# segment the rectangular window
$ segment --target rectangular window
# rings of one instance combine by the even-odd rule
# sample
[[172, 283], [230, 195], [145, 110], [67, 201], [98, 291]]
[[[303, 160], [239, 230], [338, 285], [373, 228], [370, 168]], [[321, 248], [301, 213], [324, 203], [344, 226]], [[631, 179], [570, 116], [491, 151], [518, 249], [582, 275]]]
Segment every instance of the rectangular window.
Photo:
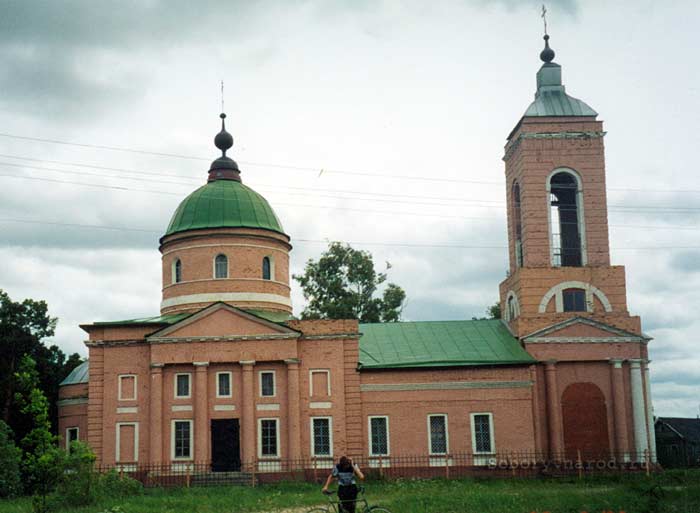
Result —
[[191, 398], [191, 393], [190, 386], [191, 374], [187, 373], [180, 373], [175, 375], [175, 398]]
[[447, 416], [440, 414], [438, 415], [429, 415], [428, 418], [429, 434], [430, 454], [446, 454], [448, 450], [448, 439]]
[[263, 371], [259, 373], [260, 379], [260, 395], [263, 397], [273, 397], [276, 395], [275, 384], [275, 375], [274, 371]]
[[473, 413], [471, 416], [472, 442], [472, 446], [474, 454], [490, 454], [495, 452], [494, 447], [492, 417], [492, 413]]
[[132, 422], [116, 423], [116, 463], [124, 462], [133, 463], [138, 461], [138, 423]]
[[129, 374], [130, 375], [120, 375], [118, 378], [118, 400], [123, 401], [129, 401], [137, 399], [137, 390], [136, 386], [137, 380], [137, 376]]
[[70, 427], [66, 429], [65, 435], [65, 439], [66, 449], [70, 451], [70, 444], [75, 441], [79, 440], [79, 427]]
[[310, 370], [310, 395], [317, 397], [330, 397], [330, 370]]
[[564, 312], [582, 312], [587, 311], [585, 290], [581, 289], [566, 289], [562, 291], [563, 301], [563, 308]]
[[278, 419], [259, 419], [259, 457], [275, 457], [279, 456], [279, 444]]
[[232, 373], [230, 372], [219, 372], [216, 374], [217, 382], [217, 392], [216, 394], [218, 398], [223, 398], [232, 397], [232, 391], [231, 387]]
[[369, 418], [370, 455], [375, 456], [384, 456], [389, 455], [389, 438], [388, 417], [384, 416], [374, 416]]
[[318, 417], [311, 419], [312, 423], [312, 431], [313, 447], [312, 456], [332, 456], [332, 422], [330, 417]]
[[191, 459], [192, 457], [193, 434], [192, 429], [192, 420], [174, 420], [172, 424], [172, 455], [173, 459]]

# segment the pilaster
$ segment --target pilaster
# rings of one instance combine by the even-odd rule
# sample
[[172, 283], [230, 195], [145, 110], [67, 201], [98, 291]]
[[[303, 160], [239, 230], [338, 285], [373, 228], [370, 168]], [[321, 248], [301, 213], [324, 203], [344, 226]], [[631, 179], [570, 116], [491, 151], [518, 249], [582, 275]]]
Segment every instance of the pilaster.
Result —
[[560, 399], [558, 390], [556, 361], [550, 360], [545, 363], [545, 373], [547, 404], [549, 447], [550, 458], [555, 459], [563, 458], [563, 440]]
[[162, 452], [163, 446], [163, 418], [162, 409], [163, 375], [162, 373], [164, 365], [161, 363], [151, 363], [150, 367], [149, 414], [149, 464], [159, 464], [163, 462], [163, 456]]
[[208, 394], [208, 378], [207, 374], [209, 362], [193, 362], [195, 369], [194, 408], [194, 435], [195, 439], [194, 450], [195, 461], [200, 462], [207, 462], [210, 460], [209, 455], [209, 431], [208, 427], [209, 421]]
[[624, 390], [623, 359], [611, 359], [611, 381], [613, 400], [613, 405], [614, 423], [616, 452], [618, 457], [625, 461], [629, 461], [629, 442], [627, 434], [627, 424], [626, 399]]
[[647, 422], [644, 395], [644, 388], [642, 376], [641, 359], [630, 359], [630, 379], [633, 415], [633, 424], [635, 439], [635, 457], [637, 461], [644, 461], [644, 451], [648, 449], [647, 426]]
[[288, 403], [287, 407], [288, 423], [287, 429], [288, 435], [288, 458], [291, 460], [301, 460], [300, 421], [299, 373], [299, 359], [289, 359], [285, 361], [287, 367]]
[[242, 406], [241, 416], [242, 428], [242, 437], [241, 458], [242, 462], [253, 465], [256, 455], [255, 432], [255, 397], [253, 369], [255, 364], [254, 360], [239, 361], [242, 369], [242, 394], [241, 398]]

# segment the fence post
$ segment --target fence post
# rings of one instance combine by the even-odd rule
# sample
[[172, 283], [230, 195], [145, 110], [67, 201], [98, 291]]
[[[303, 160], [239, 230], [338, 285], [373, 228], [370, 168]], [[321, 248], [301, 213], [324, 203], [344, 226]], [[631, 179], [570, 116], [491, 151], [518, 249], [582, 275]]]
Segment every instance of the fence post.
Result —
[[379, 472], [380, 478], [383, 478], [383, 459], [381, 453], [379, 456]]
[[447, 451], [445, 454], [445, 473], [446, 479], [449, 479], [450, 475], [449, 468], [449, 454]]
[[582, 465], [581, 453], [580, 449], [577, 449], [577, 458], [578, 476], [580, 480], [582, 477], [583, 466]]
[[649, 450], [645, 448], [644, 453], [645, 462], [646, 474], [648, 478], [650, 475], [650, 457]]
[[190, 488], [191, 474], [191, 464], [186, 463], [186, 487], [189, 488]]
[[251, 472], [251, 486], [254, 487], [256, 486], [256, 481], [255, 477], [257, 466], [257, 458], [253, 458], [251, 465], [252, 465]]

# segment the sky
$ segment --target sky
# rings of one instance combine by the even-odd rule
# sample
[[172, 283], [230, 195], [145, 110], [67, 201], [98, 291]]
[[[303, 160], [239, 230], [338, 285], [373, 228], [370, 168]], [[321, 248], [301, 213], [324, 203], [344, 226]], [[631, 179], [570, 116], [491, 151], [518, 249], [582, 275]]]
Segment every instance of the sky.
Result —
[[[66, 351], [87, 355], [80, 323], [158, 315], [161, 292], [159, 240], [180, 200], [206, 181], [208, 163], [219, 155], [212, 141], [219, 128], [223, 81], [227, 127], [236, 141], [230, 154], [239, 164], [244, 182], [268, 198], [292, 239], [291, 272], [300, 273], [307, 259], [319, 257], [329, 240], [346, 241], [373, 254], [379, 271], [390, 261], [389, 279], [406, 289], [405, 320], [470, 319], [495, 302], [508, 265], [503, 150], [505, 139], [533, 98], [542, 42], [541, 2], [528, 0], [396, 1], [117, 1], [0, 2], [0, 287], [14, 299], [44, 299], [59, 322], [53, 341]], [[649, 344], [655, 413], [664, 416], [697, 416], [700, 406], [700, 318], [693, 309], [700, 306], [700, 181], [692, 153], [700, 144], [700, 71], [696, 65], [698, 1], [548, 1], [548, 28], [567, 92], [591, 105], [604, 119], [612, 263], [626, 266], [629, 312], [642, 317], [643, 330], [655, 339]], [[296, 283], [292, 291], [296, 314], [303, 310], [303, 297]]]

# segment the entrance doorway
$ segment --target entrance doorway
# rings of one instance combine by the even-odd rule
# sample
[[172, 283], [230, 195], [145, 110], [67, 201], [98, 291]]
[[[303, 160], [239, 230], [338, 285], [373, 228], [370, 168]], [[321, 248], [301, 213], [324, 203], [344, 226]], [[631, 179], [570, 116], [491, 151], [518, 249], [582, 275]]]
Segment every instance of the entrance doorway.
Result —
[[212, 464], [212, 471], [217, 472], [221, 472], [240, 471], [241, 466], [240, 453], [240, 431], [238, 419], [211, 419], [211, 442]]
[[603, 392], [594, 383], [575, 383], [568, 386], [564, 391], [561, 402], [563, 421], [563, 432], [566, 457], [570, 459], [576, 459], [579, 452], [583, 458], [607, 458], [610, 454], [608, 431], [607, 410]]

